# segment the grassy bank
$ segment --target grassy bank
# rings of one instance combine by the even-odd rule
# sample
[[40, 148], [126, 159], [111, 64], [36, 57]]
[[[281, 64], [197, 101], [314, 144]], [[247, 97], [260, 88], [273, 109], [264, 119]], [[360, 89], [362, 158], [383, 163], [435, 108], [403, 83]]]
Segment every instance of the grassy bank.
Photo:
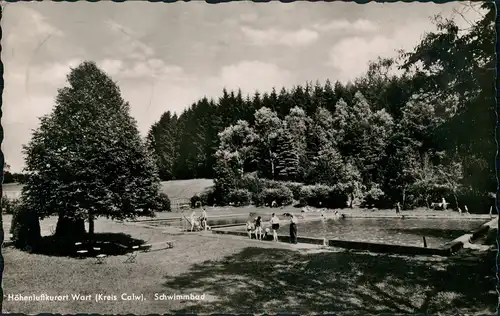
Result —
[[[494, 253], [481, 253], [465, 252], [451, 258], [410, 257], [349, 252], [333, 249], [328, 252], [312, 247], [262, 242], [231, 236], [216, 236], [212, 234], [191, 234], [175, 235], [174, 230], [168, 231], [103, 220], [97, 220], [96, 232], [122, 233], [153, 243], [174, 238], [174, 249], [138, 254], [137, 263], [124, 264], [125, 256], [108, 257], [105, 264], [98, 265], [93, 258], [80, 259], [29, 254], [10, 248], [5, 248], [4, 294], [92, 294], [102, 293], [119, 296], [123, 293], [144, 294], [146, 301], [127, 301], [97, 302], [77, 301], [55, 302], [31, 302], [27, 303], [4, 300], [4, 311], [24, 313], [97, 313], [142, 314], [174, 312], [188, 312], [209, 313], [225, 311], [229, 313], [252, 312], [281, 312], [358, 314], [386, 312], [395, 313], [413, 313], [426, 312], [435, 314], [466, 313], [493, 313], [496, 305]], [[170, 300], [154, 301], [154, 293], [177, 294], [205, 294], [205, 301]], [[47, 225], [44, 220], [42, 230]]]

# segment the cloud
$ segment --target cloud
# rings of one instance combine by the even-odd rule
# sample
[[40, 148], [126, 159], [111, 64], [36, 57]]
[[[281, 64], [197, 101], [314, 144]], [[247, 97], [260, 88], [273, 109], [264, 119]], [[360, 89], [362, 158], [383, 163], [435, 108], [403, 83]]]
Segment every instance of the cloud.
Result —
[[22, 9], [17, 12], [19, 16], [17, 17], [18, 21], [17, 20], [13, 26], [11, 24], [12, 32], [6, 33], [4, 45], [15, 45], [31, 43], [36, 40], [47, 36], [62, 37], [64, 32], [50, 24], [43, 15], [36, 11], [23, 6]]
[[104, 53], [111, 56], [119, 56], [122, 58], [145, 60], [154, 56], [156, 52], [154, 48], [139, 39], [141, 34], [122, 25], [112, 20], [105, 21], [111, 31], [111, 32], [119, 39], [104, 48]]
[[104, 59], [98, 63], [98, 66], [110, 76], [112, 77], [118, 75], [124, 66], [122, 61], [117, 59]]
[[275, 29], [259, 30], [248, 27], [242, 27], [241, 29], [244, 35], [255, 45], [261, 46], [274, 45], [278, 44], [292, 46], [292, 47], [299, 46], [306, 46], [314, 42], [318, 39], [319, 35], [316, 31], [304, 28], [296, 31], [286, 31]]
[[417, 45], [422, 36], [423, 30], [431, 30], [434, 26], [428, 21], [419, 21], [417, 20], [398, 29], [391, 34], [385, 36], [379, 35], [372, 37], [362, 37], [360, 36], [345, 38], [339, 41], [329, 52], [329, 59], [327, 64], [335, 69], [338, 80], [345, 81], [352, 80], [365, 74], [368, 69], [368, 63], [375, 60], [379, 57], [396, 57], [398, 50], [403, 49], [408, 50]]
[[210, 79], [208, 86], [211, 93], [220, 94], [224, 87], [230, 90], [234, 90], [241, 88], [243, 92], [251, 94], [257, 90], [261, 92], [266, 92], [270, 91], [272, 87], [280, 87], [290, 85], [294, 79], [290, 71], [279, 68], [277, 65], [260, 61], [243, 61], [239, 63], [222, 67], [218, 76]]
[[[69, 73], [71, 69], [76, 67], [83, 61], [78, 59], [71, 59], [64, 62], [58, 62], [42, 65], [31, 67], [29, 73], [28, 84], [39, 84], [45, 82], [50, 84], [54, 86], [61, 86], [66, 81], [66, 77]], [[50, 78], [50, 80], [46, 79]]]
[[373, 32], [377, 31], [378, 27], [375, 23], [365, 19], [359, 19], [353, 22], [351, 22], [345, 19], [339, 19], [341, 20], [336, 20], [324, 23], [320, 23], [314, 24], [313, 28], [319, 31], [324, 31], [322, 32], [331, 31], [348, 31], [369, 32]]
[[248, 12], [246, 13], [240, 14], [240, 20], [244, 22], [253, 22], [257, 20], [258, 19], [258, 15], [256, 13], [252, 12]]
[[[2, 54], [2, 59], [4, 63], [11, 62], [26, 64], [29, 59], [33, 58], [33, 54], [42, 48], [51, 53], [57, 53], [60, 48], [54, 39], [59, 39], [64, 37], [64, 32], [48, 22], [44, 16], [38, 12], [29, 8], [21, 6], [10, 6], [6, 12], [2, 18], [2, 27], [4, 36], [2, 40], [3, 51]], [[49, 42], [50, 40], [50, 45], [43, 45]]]
[[179, 75], [183, 73], [183, 69], [181, 67], [174, 65], [168, 65], [163, 61], [159, 59], [148, 59], [147, 61], [143, 61], [135, 62], [133, 66], [127, 69], [124, 69], [119, 75], [120, 77], [129, 78], [137, 78], [150, 77], [159, 78], [163, 77], [167, 75]]

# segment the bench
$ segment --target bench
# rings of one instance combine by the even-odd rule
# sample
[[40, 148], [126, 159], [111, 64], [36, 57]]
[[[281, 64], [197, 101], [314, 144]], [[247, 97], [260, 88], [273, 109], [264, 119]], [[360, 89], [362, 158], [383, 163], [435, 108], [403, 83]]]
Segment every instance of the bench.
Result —
[[138, 254], [138, 250], [140, 249], [140, 246], [135, 246], [131, 247], [132, 251], [128, 256], [124, 263], [134, 263], [136, 262], [136, 258]]
[[[174, 247], [174, 240], [170, 240], [168, 241], [164, 241], [152, 244], [146, 245], [151, 248], [154, 246], [160, 246], [160, 247], [159, 247], [153, 250], [158, 250], [169, 249]], [[161, 247], [163, 245], [167, 246], [165, 247]]]
[[82, 258], [86, 256], [85, 255], [89, 254], [88, 253], [88, 250], [78, 250], [77, 252], [78, 256]]
[[106, 254], [98, 254], [96, 257], [97, 263], [100, 264], [104, 263], [104, 259], [108, 257], [107, 256]]

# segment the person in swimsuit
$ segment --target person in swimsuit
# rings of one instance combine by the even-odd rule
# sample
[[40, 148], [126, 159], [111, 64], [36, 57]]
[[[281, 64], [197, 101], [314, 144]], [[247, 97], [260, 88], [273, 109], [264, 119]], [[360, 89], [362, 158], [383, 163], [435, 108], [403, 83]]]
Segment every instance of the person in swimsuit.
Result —
[[204, 230], [207, 230], [207, 214], [205, 208], [203, 208], [202, 213], [201, 223], [203, 226]]
[[255, 235], [256, 239], [261, 240], [262, 238], [262, 220], [261, 216], [258, 216], [255, 221]]
[[253, 238], [252, 237], [252, 233], [254, 229], [254, 224], [249, 220], [248, 219], [246, 226], [247, 231], [249, 239]]
[[293, 214], [291, 214], [290, 227], [290, 242], [294, 244], [297, 244], [297, 219], [295, 215]]
[[192, 211], [190, 218], [191, 226], [191, 230], [192, 232], [194, 228], [196, 223], [196, 213], [193, 209], [193, 213]]
[[273, 232], [273, 241], [277, 242], [278, 241], [278, 237], [277, 232], [279, 229], [279, 218], [273, 213], [270, 221], [272, 230]]

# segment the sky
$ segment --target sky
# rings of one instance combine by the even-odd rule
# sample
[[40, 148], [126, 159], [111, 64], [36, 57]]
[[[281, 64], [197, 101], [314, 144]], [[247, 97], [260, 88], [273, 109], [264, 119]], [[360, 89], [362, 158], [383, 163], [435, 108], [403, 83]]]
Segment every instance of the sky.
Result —
[[[278, 89], [317, 80], [323, 82], [327, 79], [346, 82], [364, 74], [369, 61], [381, 56], [395, 56], [398, 49], [411, 50], [420, 40], [424, 32], [435, 30], [430, 18], [439, 13], [448, 18], [455, 16], [454, 10], [461, 9], [460, 3], [437, 4], [431, 3], [380, 3], [360, 4], [344, 2], [330, 2], [258, 3], [248, 2], [209, 4], [202, 2], [154, 3], [135, 1], [120, 3], [105, 2], [91, 3], [83, 2], [16, 2], [7, 4], [2, 19], [2, 58], [4, 69], [3, 117], [4, 139], [1, 147], [12, 172], [20, 172], [25, 164], [21, 146], [29, 142], [33, 128], [37, 128], [40, 117], [52, 111], [57, 90], [67, 85], [66, 76], [70, 70], [84, 60], [93, 60], [119, 84], [124, 99], [131, 103], [131, 114], [137, 121], [140, 132], [145, 135], [150, 126], [166, 111], [180, 112], [202, 97], [219, 98], [224, 87], [229, 90], [241, 88], [244, 94], [270, 91], [274, 86]], [[472, 9], [463, 14], [469, 22], [479, 17]], [[459, 16], [457, 24], [467, 26], [465, 20]]]

